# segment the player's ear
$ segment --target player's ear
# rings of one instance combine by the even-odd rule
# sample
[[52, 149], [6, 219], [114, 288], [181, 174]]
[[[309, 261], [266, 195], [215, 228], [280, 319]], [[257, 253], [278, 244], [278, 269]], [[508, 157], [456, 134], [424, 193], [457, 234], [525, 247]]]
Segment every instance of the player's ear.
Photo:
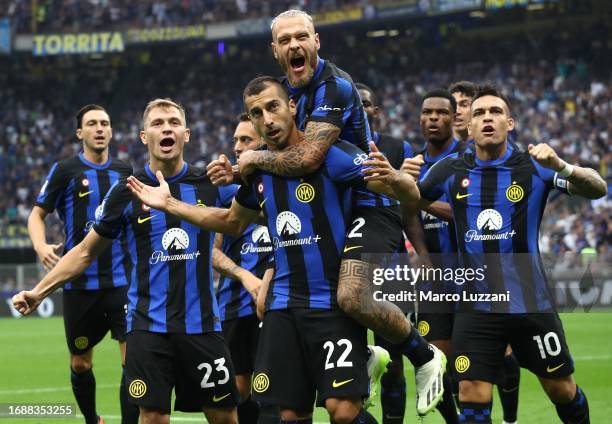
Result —
[[146, 140], [146, 132], [143, 130], [140, 131], [140, 136], [141, 142], [145, 145], [147, 145], [148, 144]]
[[319, 34], [317, 33], [315, 33], [314, 40], [315, 38], [316, 50], [318, 51], [320, 48], [320, 41]]
[[292, 116], [295, 117], [297, 112], [296, 105], [293, 99], [290, 99], [288, 104], [289, 106], [290, 111]]
[[513, 118], [511, 117], [510, 116], [507, 120], [508, 128], [509, 131], [512, 131], [514, 128], [515, 122]]
[[81, 140], [83, 139], [82, 134], [82, 130], [81, 128], [77, 128], [76, 133], [76, 135], [77, 139]]
[[274, 59], [278, 60], [278, 54], [276, 50], [276, 46], [274, 42], [271, 42], [271, 46], [272, 52]]
[[184, 134], [184, 143], [188, 143], [190, 139], [190, 129], [188, 128], [186, 128]]
[[468, 137], [471, 138], [472, 138], [472, 128], [471, 123], [468, 123], [467, 125]]

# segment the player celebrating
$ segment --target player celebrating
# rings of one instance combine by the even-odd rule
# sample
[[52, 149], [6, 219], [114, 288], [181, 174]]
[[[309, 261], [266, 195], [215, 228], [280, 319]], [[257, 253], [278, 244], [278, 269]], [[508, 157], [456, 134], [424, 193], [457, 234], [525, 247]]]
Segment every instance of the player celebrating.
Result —
[[[120, 179], [125, 179], [133, 171], [128, 164], [109, 157], [109, 144], [112, 137], [112, 128], [109, 115], [101, 106], [90, 104], [80, 109], [76, 116], [76, 137], [83, 142], [83, 150], [78, 156], [57, 162], [53, 165], [41, 190], [28, 220], [28, 230], [34, 248], [46, 271], [50, 271], [60, 259], [56, 252], [61, 249], [62, 244], [48, 244], [45, 235], [45, 217], [56, 209], [64, 224], [65, 242], [65, 252], [70, 251], [83, 240], [101, 210], [100, 204], [111, 186]], [[104, 422], [96, 413], [96, 384], [93, 372], [93, 349], [104, 337], [110, 329], [113, 338], [119, 341], [122, 367], [125, 363], [125, 335], [126, 331], [125, 310], [130, 272], [129, 259], [118, 238], [86, 269], [82, 275], [66, 283], [63, 293], [63, 308], [65, 332], [70, 356], [71, 380], [73, 392], [86, 423]], [[138, 421], [138, 410], [128, 403], [124, 375], [122, 374], [120, 392], [122, 423], [134, 423]]]
[[[282, 420], [310, 420], [316, 392], [318, 403], [328, 410], [332, 423], [376, 422], [362, 407], [362, 400], [368, 393], [366, 333], [364, 329], [339, 310], [336, 300], [337, 281], [343, 242], [347, 226], [350, 186], [365, 186], [397, 195], [402, 202], [415, 202], [414, 180], [407, 175], [394, 170], [380, 153], [371, 153], [373, 159], [365, 163], [370, 168], [364, 169], [363, 160], [355, 161], [364, 153], [349, 143], [340, 141], [330, 148], [325, 164], [319, 171], [301, 178], [285, 178], [263, 171], [257, 171], [249, 178], [248, 185], [241, 187], [229, 211], [212, 208], [199, 209], [175, 200], [163, 185], [154, 189], [129, 178], [130, 188], [145, 202], [204, 228], [224, 232], [238, 233], [258, 217], [260, 210], [264, 213], [273, 242], [275, 259], [275, 273], [266, 297], [266, 312], [256, 361], [254, 387], [256, 400], [280, 405]], [[271, 150], [282, 150], [304, 141], [295, 124], [296, 107], [278, 81], [271, 77], [258, 77], [247, 85], [244, 96], [246, 108], [255, 127]]]
[[[217, 291], [220, 318], [222, 323], [223, 336], [229, 348], [236, 375], [236, 383], [240, 396], [240, 403], [237, 408], [239, 423], [258, 423], [259, 406], [251, 398], [251, 383], [259, 334], [259, 321], [255, 313], [255, 301], [263, 279], [267, 281], [271, 278], [273, 269], [271, 240], [267, 228], [261, 225], [252, 224], [238, 237], [225, 236], [219, 232], [216, 236], [213, 252], [213, 268], [221, 274]], [[239, 117], [233, 137], [234, 144], [233, 149], [237, 160], [243, 152], [255, 149], [261, 146], [262, 140], [253, 126], [247, 114], [243, 113]]]
[[[188, 412], [204, 411], [210, 423], [235, 423], [237, 396], [234, 373], [228, 350], [223, 341], [212, 279], [212, 234], [135, 200], [124, 183], [120, 181], [112, 187], [104, 200], [92, 231], [60, 260], [55, 267], [33, 290], [21, 292], [13, 297], [13, 305], [22, 314], [31, 313], [43, 299], [65, 282], [82, 273], [122, 232], [126, 233], [133, 266], [132, 279], [128, 295], [126, 371], [126, 381], [131, 402], [139, 406], [142, 422], [160, 424], [169, 422], [172, 388], [176, 389], [175, 409]], [[202, 171], [183, 162], [183, 150], [190, 137], [183, 108], [169, 99], [156, 99], [148, 104], [144, 112], [140, 139], [148, 148], [150, 162], [134, 177], [152, 184], [156, 182], [155, 172], [166, 177], [173, 195], [202, 209], [208, 205], [225, 205], [231, 197], [232, 188], [215, 188]]]
[[[511, 348], [508, 347], [504, 359], [504, 364], [499, 374], [497, 383], [499, 395], [503, 411], [503, 424], [513, 424], [516, 422], [519, 396], [520, 368], [516, 359], [512, 352]], [[457, 112], [453, 121], [453, 131], [454, 137], [466, 145], [470, 139], [467, 127], [471, 119], [471, 104], [476, 93], [477, 89], [477, 85], [468, 81], [460, 81], [450, 85], [449, 90], [452, 95], [455, 99], [457, 104]], [[512, 142], [516, 137], [515, 129], [509, 133], [509, 141]], [[449, 232], [454, 235], [454, 229]]]
[[[486, 278], [477, 284], [464, 284], [462, 295], [475, 300], [461, 305], [470, 312], [456, 313], [453, 332], [453, 348], [456, 354], [455, 371], [460, 383], [460, 399], [461, 423], [490, 423], [492, 385], [502, 364], [506, 346], [510, 344], [520, 364], [537, 375], [544, 390], [556, 406], [558, 417], [565, 423], [589, 423], [589, 412], [586, 397], [573, 378], [573, 362], [568, 349], [560, 319], [553, 309], [538, 251], [538, 230], [548, 193], [552, 188], [593, 199], [604, 196], [607, 191], [606, 183], [594, 170], [570, 165], [559, 158], [548, 144], [530, 145], [527, 152], [517, 151], [508, 141], [508, 133], [515, 126], [507, 101], [494, 87], [482, 86], [473, 101], [469, 131], [475, 141], [474, 151], [468, 151], [459, 157], [449, 157], [436, 164], [419, 184], [421, 193], [426, 201], [434, 201], [445, 193], [453, 208], [458, 248], [466, 267], [486, 269]], [[508, 302], [481, 301], [477, 294], [497, 294], [510, 292]]]
[[[304, 140], [281, 151], [257, 151], [244, 154], [239, 162], [240, 174], [243, 178], [257, 169], [285, 176], [300, 176], [313, 172], [321, 166], [330, 147], [338, 138], [348, 141], [366, 152], [371, 138], [369, 127], [359, 94], [349, 75], [328, 61], [319, 58], [318, 53], [320, 46], [319, 36], [315, 31], [312, 19], [307, 13], [297, 10], [289, 10], [278, 15], [271, 24], [273, 52], [285, 74], [284, 83], [297, 106], [296, 123], [299, 129], [304, 131]], [[342, 262], [338, 294], [339, 305], [348, 315], [392, 343], [401, 343], [404, 347], [403, 352], [416, 367], [417, 411], [421, 416], [431, 411], [442, 397], [443, 387], [436, 382], [441, 381], [445, 360], [444, 355], [422, 338], [399, 308], [390, 302], [375, 302], [372, 297], [369, 279], [364, 277], [363, 270], [369, 267], [368, 263], [354, 259], [356, 247], [347, 245], [344, 253], [352, 255]], [[224, 164], [220, 161], [209, 164], [209, 175], [213, 182], [226, 183], [232, 180], [224, 169]], [[354, 225], [363, 225], [363, 233], [381, 235], [379, 228], [380, 223], [373, 219], [363, 221], [355, 219]], [[379, 249], [378, 241], [387, 242], [378, 237], [365, 250], [371, 252]], [[361, 206], [359, 200], [362, 189], [356, 189], [357, 206]], [[368, 207], [370, 198], [366, 194], [363, 204]], [[355, 218], [361, 217], [356, 210]], [[397, 238], [397, 233], [388, 236]]]

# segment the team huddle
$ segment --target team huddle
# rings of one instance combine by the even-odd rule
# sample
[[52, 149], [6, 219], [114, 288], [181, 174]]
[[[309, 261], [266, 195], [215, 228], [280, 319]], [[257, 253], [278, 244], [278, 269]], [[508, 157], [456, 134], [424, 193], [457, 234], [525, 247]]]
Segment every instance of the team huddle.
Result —
[[[235, 165], [224, 154], [201, 169], [184, 162], [183, 150], [191, 135], [183, 107], [170, 99], [154, 99], [144, 109], [140, 140], [148, 149], [149, 161], [141, 171], [108, 156], [112, 130], [110, 115], [99, 105], [87, 105], [78, 112], [76, 136], [84, 145], [80, 155], [53, 164], [27, 223], [33, 245], [47, 273], [35, 288], [13, 296], [13, 305], [22, 314], [30, 314], [46, 296], [63, 285], [65, 333], [70, 353], [72, 389], [86, 423], [104, 423], [96, 411], [93, 348], [109, 332], [119, 343], [123, 370], [120, 389], [122, 423], [168, 423], [175, 390], [174, 410], [204, 413], [209, 423], [312, 423], [314, 405], [325, 407], [333, 424], [380, 422], [368, 410], [380, 390], [383, 423], [403, 423], [407, 412], [403, 356], [414, 366], [417, 415], [423, 416], [437, 409], [447, 423], [491, 423], [492, 385], [498, 384], [505, 424], [516, 423], [520, 366], [535, 373], [563, 423], [589, 423], [588, 399], [573, 378], [574, 364], [539, 261], [538, 230], [549, 191], [554, 190], [593, 199], [606, 195], [606, 184], [596, 171], [566, 163], [545, 143], [518, 149], [510, 102], [494, 87], [464, 81], [428, 92], [422, 97], [420, 123], [426, 145], [416, 153], [408, 143], [377, 131], [378, 99], [375, 92], [317, 54], [321, 43], [308, 13], [289, 9], [272, 21], [272, 49], [285, 77], [260, 76], [250, 81], [242, 92], [245, 111], [237, 120], [234, 136]], [[441, 310], [416, 302], [409, 317], [397, 304], [373, 297], [372, 271], [388, 258], [407, 257], [406, 239], [410, 241], [419, 266], [488, 268], [487, 276], [477, 284], [460, 286], [467, 294], [508, 293], [508, 303], [474, 302], [463, 308], [447, 302]], [[45, 239], [45, 217], [57, 209], [65, 228], [64, 255]], [[448, 286], [424, 285], [432, 291], [458, 290], [452, 282]], [[367, 330], [374, 332], [374, 345], [368, 346]], [[215, 290], [213, 268], [221, 275]]]

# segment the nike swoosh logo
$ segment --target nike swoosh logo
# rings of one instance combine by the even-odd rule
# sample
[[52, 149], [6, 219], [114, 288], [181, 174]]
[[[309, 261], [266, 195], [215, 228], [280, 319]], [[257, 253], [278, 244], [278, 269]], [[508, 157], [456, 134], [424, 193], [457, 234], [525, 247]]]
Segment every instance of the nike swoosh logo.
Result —
[[342, 386], [353, 381], [355, 379], [348, 379], [337, 383], [335, 379], [332, 383], [332, 386], [333, 388], [337, 388]]
[[89, 191], [87, 192], [79, 192], [78, 195], [81, 199], [82, 198], [92, 193], [93, 193], [93, 191]]
[[353, 246], [351, 247], [344, 247], [343, 253], [345, 253], [349, 251], [363, 247], [364, 246]]
[[466, 194], [462, 194], [464, 195], [457, 193], [456, 194], [456, 199], [460, 200], [461, 199], [465, 198], [472, 195], [474, 193]]
[[227, 394], [218, 398], [215, 396], [217, 395], [213, 396], [213, 402], [219, 402], [226, 398], [230, 396], [230, 393], [227, 393]]
[[155, 216], [152, 215], [144, 218], [140, 217], [139, 216], [137, 220], [138, 224], [141, 224], [150, 220]]
[[259, 203], [260, 208], [263, 209], [263, 205], [266, 203], [267, 199], [268, 198], [264, 198], [264, 200], [263, 201]]
[[565, 363], [563, 363], [557, 366], [552, 368], [548, 367], [547, 368], [547, 372], [550, 373], [551, 373], [559, 369], [565, 365]]

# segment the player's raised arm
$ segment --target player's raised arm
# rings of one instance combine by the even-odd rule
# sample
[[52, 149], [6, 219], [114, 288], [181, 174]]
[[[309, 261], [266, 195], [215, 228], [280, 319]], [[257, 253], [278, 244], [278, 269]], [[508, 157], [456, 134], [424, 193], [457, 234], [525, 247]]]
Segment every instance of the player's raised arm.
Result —
[[127, 187], [144, 203], [151, 207], [173, 215], [203, 229], [233, 235], [240, 235], [252, 223], [257, 219], [260, 213], [244, 207], [234, 201], [229, 209], [210, 207], [203, 208], [180, 201], [172, 197], [168, 185], [161, 172], [157, 170], [156, 176], [161, 186], [156, 187], [148, 186], [132, 176], [127, 179]]
[[23, 315], [29, 314], [37, 308], [41, 301], [64, 283], [83, 273], [96, 257], [109, 246], [112, 240], [101, 236], [95, 230], [91, 230], [83, 240], [79, 244], [69, 251], [59, 260], [54, 268], [30, 291], [23, 291], [15, 295], [12, 300], [14, 308]]
[[309, 122], [306, 126], [303, 139], [298, 144], [287, 147], [281, 151], [250, 151], [243, 154], [239, 161], [240, 174], [243, 178], [253, 172], [256, 168], [276, 174], [291, 177], [306, 175], [315, 171], [321, 166], [330, 147], [337, 139], [341, 131], [336, 125], [324, 122]]
[[531, 143], [528, 147], [528, 151], [532, 158], [543, 167], [553, 170], [568, 181], [568, 192], [590, 199], [597, 199], [607, 195], [607, 187], [606, 183], [600, 175], [594, 169], [571, 165], [561, 159], [551, 147], [544, 143], [533, 146]]

